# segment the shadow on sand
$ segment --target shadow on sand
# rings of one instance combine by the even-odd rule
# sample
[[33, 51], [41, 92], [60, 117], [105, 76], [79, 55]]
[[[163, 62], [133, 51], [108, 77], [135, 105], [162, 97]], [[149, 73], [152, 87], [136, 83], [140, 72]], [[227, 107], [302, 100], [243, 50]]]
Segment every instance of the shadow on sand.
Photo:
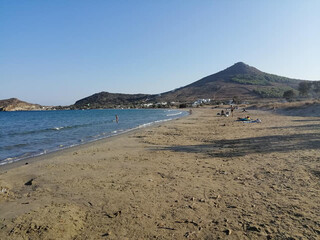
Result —
[[213, 141], [207, 144], [193, 145], [177, 146], [173, 146], [160, 148], [160, 150], [167, 150], [176, 152], [197, 153], [206, 154], [212, 157], [219, 157], [223, 158], [230, 157], [235, 157], [244, 156], [249, 154], [258, 153], [262, 154], [266, 153], [285, 152], [289, 152], [295, 150], [304, 149], [302, 150], [319, 149], [320, 147], [320, 133], [312, 133], [308, 134], [279, 135], [259, 137], [253, 138], [248, 138], [228, 140], [221, 140]]
[[320, 122], [320, 118], [318, 119], [310, 119], [296, 120], [291, 120], [294, 122]]
[[320, 124], [306, 124], [308, 125], [294, 126], [295, 125], [291, 126], [277, 127], [270, 127], [270, 129], [287, 129], [291, 128], [295, 129], [310, 130], [319, 130], [320, 128]]

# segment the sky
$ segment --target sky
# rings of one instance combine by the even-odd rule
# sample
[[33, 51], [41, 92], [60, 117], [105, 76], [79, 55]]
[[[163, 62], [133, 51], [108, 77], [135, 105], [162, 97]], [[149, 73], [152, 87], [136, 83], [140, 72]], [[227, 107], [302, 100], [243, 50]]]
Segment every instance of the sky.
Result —
[[47, 0], [0, 0], [0, 99], [15, 97], [28, 102], [46, 105], [69, 105], [80, 99], [102, 91], [117, 93], [139, 93], [154, 94], [172, 90], [189, 84], [204, 77], [222, 70], [240, 61], [255, 67], [262, 71], [288, 77], [307, 80], [320, 80], [320, 0], [314, 0], [166, 0], [151, 1], [147, 0], [60, 0], [51, 1]]

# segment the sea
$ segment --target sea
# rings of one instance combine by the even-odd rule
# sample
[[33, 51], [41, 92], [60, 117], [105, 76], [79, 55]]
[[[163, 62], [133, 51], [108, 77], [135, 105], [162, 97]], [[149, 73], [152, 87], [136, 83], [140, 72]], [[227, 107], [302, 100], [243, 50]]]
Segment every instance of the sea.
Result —
[[[98, 140], [121, 134], [136, 129], [186, 116], [188, 113], [185, 111], [169, 109], [102, 109], [100, 110], [72, 110], [50, 111], [28, 111], [6, 112], [0, 112], [0, 165], [2, 165], [28, 158], [33, 157]], [[116, 120], [116, 114], [118, 117], [118, 123]]]

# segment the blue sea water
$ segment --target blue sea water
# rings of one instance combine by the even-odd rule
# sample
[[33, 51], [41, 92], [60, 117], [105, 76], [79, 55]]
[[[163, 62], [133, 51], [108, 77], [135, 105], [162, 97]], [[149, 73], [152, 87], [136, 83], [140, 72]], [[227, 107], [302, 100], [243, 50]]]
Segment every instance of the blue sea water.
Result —
[[[70, 147], [112, 136], [138, 128], [181, 117], [187, 115], [185, 111], [162, 109], [105, 109], [101, 110], [80, 110], [58, 111], [32, 111], [10, 112], [0, 112], [0, 165], [43, 154], [61, 149]], [[115, 115], [119, 116], [119, 123], [115, 122]]]

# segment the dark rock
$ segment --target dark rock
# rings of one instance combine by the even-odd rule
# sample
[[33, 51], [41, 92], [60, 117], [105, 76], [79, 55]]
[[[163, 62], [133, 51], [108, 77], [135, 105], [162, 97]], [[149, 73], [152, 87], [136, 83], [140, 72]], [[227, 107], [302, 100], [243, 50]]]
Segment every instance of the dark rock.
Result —
[[24, 184], [24, 185], [29, 186], [31, 186], [34, 179], [33, 178], [31, 179]]
[[225, 229], [227, 230], [222, 231], [226, 233], [226, 235], [230, 235], [232, 232], [232, 230], [230, 229]]
[[238, 207], [233, 205], [228, 205], [227, 208], [233, 208], [233, 209]]
[[106, 233], [100, 236], [105, 237], [106, 237], [110, 235], [110, 233], [108, 232]]
[[248, 225], [246, 229], [248, 230], [246, 231], [250, 231], [261, 232], [261, 229], [259, 227], [255, 226]]
[[113, 218], [121, 215], [121, 210], [120, 210], [116, 212], [115, 212], [112, 214], [105, 213], [105, 215], [109, 218]]

